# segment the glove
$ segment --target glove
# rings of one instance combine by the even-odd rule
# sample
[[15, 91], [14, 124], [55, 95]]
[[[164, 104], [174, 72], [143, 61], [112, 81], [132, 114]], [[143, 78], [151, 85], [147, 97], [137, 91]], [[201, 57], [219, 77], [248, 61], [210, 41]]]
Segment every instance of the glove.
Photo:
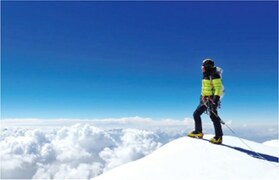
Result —
[[209, 97], [206, 96], [202, 96], [201, 99], [201, 100], [205, 105], [207, 102]]
[[216, 95], [212, 97], [211, 96], [209, 100], [210, 102], [210, 109], [214, 111], [216, 111], [217, 108], [219, 104], [220, 96]]
[[212, 99], [214, 104], [217, 106], [219, 102], [220, 98], [220, 96], [216, 95], [212, 97], [214, 98]]

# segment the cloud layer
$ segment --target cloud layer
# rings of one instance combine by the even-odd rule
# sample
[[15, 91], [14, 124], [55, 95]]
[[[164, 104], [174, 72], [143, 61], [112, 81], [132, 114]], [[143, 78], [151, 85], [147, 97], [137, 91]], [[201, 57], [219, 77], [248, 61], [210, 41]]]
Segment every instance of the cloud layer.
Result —
[[58, 179], [71, 178], [91, 178], [96, 176], [107, 170], [127, 162], [138, 159], [152, 152], [162, 145], [159, 141], [159, 137], [154, 133], [149, 131], [133, 129], [125, 129], [109, 131], [105, 131], [87, 124], [77, 124], [72, 126], [59, 128], [52, 130], [20, 128], [10, 129], [4, 129], [1, 138], [1, 169], [2, 171], [1, 178], [54, 178]]

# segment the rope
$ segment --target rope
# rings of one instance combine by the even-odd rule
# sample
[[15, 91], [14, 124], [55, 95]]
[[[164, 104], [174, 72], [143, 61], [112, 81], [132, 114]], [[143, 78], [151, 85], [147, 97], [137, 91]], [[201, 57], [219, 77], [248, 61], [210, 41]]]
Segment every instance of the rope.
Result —
[[250, 148], [248, 149], [250, 150], [263, 160], [267, 161], [268, 163], [267, 164], [274, 166], [277, 168], [278, 168], [278, 166], [270, 162], [264, 157], [250, 147], [243, 139], [239, 138], [236, 132], [231, 129], [233, 128], [230, 128], [227, 124], [223, 124], [240, 140], [246, 147]]
[[[219, 119], [220, 123], [224, 125], [239, 139], [245, 146], [249, 148], [249, 150], [256, 154], [257, 155], [262, 159], [268, 162], [268, 164], [276, 167], [277, 169], [278, 167], [278, 166], [270, 162], [265, 158], [254, 150], [244, 141], [240, 138], [239, 138], [238, 134], [223, 121], [214, 111], [212, 111], [206, 103], [208, 103], [208, 99], [205, 103], [204, 101], [204, 105], [208, 108], [210, 113], [211, 113], [216, 117]], [[209, 113], [208, 115], [210, 115]]]

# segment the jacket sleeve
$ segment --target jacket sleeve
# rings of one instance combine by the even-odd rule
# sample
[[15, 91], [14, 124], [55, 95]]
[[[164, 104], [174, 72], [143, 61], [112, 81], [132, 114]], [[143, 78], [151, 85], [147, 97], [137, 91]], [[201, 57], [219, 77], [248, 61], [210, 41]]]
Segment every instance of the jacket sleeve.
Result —
[[217, 96], [215, 95], [220, 96], [223, 94], [223, 87], [221, 78], [216, 78], [218, 79], [214, 79], [213, 78], [212, 83], [214, 90], [214, 95]]

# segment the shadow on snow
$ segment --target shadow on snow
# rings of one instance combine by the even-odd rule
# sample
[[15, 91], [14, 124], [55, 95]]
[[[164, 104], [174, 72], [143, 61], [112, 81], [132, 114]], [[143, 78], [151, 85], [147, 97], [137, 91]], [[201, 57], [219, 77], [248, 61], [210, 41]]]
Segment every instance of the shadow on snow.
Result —
[[[275, 162], [277, 163], [279, 162], [279, 158], [275, 156], [273, 156], [261, 153], [250, 150], [245, 149], [238, 147], [231, 146], [224, 144], [219, 144], [222, 146], [226, 147], [242, 152], [247, 154], [255, 158], [256, 158], [269, 161], [271, 162]], [[209, 140], [205, 139], [201, 139], [207, 141], [209, 142]]]

